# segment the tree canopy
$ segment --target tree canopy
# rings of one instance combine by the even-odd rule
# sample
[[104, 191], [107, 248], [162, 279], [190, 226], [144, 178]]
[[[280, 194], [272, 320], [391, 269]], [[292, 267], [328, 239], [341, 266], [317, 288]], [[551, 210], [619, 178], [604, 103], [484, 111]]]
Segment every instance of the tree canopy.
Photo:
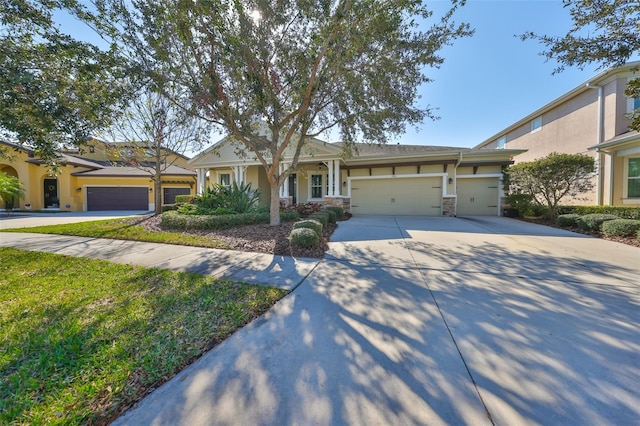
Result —
[[[541, 54], [547, 58], [557, 60], [560, 65], [555, 71], [560, 72], [567, 66], [576, 66], [582, 69], [588, 64], [597, 63], [603, 67], [624, 65], [630, 58], [640, 55], [640, 2], [628, 0], [563, 0], [564, 6], [569, 9], [573, 24], [564, 36], [540, 35], [530, 32], [522, 35], [522, 39], [534, 39], [539, 41], [547, 48]], [[640, 77], [631, 80], [625, 95], [632, 97], [640, 97]], [[632, 121], [631, 128], [640, 131], [640, 115], [637, 110], [631, 116]]]
[[53, 161], [60, 144], [78, 145], [82, 143], [98, 129], [107, 126], [118, 112], [123, 98], [129, 93], [130, 73], [125, 72], [125, 62], [118, 57], [116, 45], [104, 50], [89, 43], [77, 40], [60, 31], [54, 20], [53, 13], [62, 9], [74, 13], [77, 17], [88, 20], [90, 15], [77, 0], [13, 0], [3, 4], [0, 14], [0, 129], [7, 136], [16, 138], [19, 142], [28, 144], [47, 160]]
[[[227, 130], [237, 143], [239, 152], [255, 158], [264, 166], [271, 188], [271, 224], [278, 224], [278, 190], [297, 163], [300, 152], [308, 139], [335, 128], [346, 143], [358, 140], [385, 143], [390, 135], [402, 133], [407, 125], [416, 125], [434, 116], [431, 107], [418, 105], [418, 86], [431, 81], [425, 73], [426, 67], [437, 67], [444, 62], [438, 51], [457, 38], [473, 34], [468, 25], [453, 22], [453, 13], [464, 1], [453, 0], [451, 9], [438, 18], [420, 1], [393, 0], [382, 2], [371, 0], [295, 0], [288, 2], [268, 0], [209, 1], [187, 0], [132, 1], [112, 0], [110, 9], [122, 12], [123, 43], [136, 49], [144, 67], [157, 82], [170, 82], [183, 88], [189, 98], [176, 100], [184, 109], [196, 111], [203, 117]], [[287, 148], [295, 153], [285, 169], [281, 170], [281, 159]]]

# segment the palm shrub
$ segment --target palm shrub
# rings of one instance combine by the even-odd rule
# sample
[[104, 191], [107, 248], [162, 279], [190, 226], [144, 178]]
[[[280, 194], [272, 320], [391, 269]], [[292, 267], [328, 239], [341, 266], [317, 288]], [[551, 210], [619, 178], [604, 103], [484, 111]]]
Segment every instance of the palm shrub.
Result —
[[615, 219], [602, 223], [602, 231], [605, 235], [612, 236], [631, 236], [637, 233], [640, 229], [640, 220], [628, 219]]
[[557, 220], [557, 224], [562, 227], [571, 227], [576, 226], [576, 222], [579, 217], [580, 219], [580, 215], [576, 214], [563, 214], [558, 216]]
[[218, 184], [204, 190], [203, 194], [195, 197], [194, 202], [198, 207], [199, 214], [229, 214], [229, 212], [242, 213], [246, 213], [255, 210], [260, 198], [260, 190], [251, 190], [251, 183], [241, 184], [234, 183], [229, 187]]
[[313, 229], [307, 228], [296, 228], [291, 231], [289, 238], [291, 246], [306, 248], [310, 248], [314, 247], [318, 245], [320, 241], [320, 237]]
[[600, 231], [603, 223], [607, 221], [618, 219], [618, 217], [614, 215], [606, 214], [587, 214], [577, 219], [576, 223], [579, 228], [586, 231]]
[[314, 230], [318, 235], [322, 235], [323, 225], [319, 221], [312, 219], [307, 219], [295, 223], [293, 226], [294, 229], [303, 228], [308, 228]]

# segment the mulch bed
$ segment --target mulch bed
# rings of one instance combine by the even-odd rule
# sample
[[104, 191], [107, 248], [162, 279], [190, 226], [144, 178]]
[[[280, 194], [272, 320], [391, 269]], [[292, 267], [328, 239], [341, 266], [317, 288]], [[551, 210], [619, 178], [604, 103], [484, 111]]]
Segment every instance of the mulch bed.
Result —
[[[284, 222], [277, 226], [266, 224], [249, 225], [236, 228], [221, 230], [198, 230], [180, 231], [185, 234], [198, 235], [224, 242], [229, 249], [241, 251], [254, 252], [297, 257], [323, 258], [328, 246], [329, 238], [336, 228], [337, 224], [330, 224], [324, 229], [321, 244], [315, 248], [307, 249], [296, 247], [291, 247], [288, 238], [293, 226], [293, 222]], [[161, 226], [161, 216], [151, 216], [136, 223], [151, 231], [181, 232], [174, 229], [166, 229]]]

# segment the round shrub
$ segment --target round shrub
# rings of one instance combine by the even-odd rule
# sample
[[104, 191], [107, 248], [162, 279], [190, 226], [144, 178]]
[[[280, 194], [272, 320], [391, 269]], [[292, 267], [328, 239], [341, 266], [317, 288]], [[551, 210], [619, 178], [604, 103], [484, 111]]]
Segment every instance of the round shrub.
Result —
[[326, 209], [323, 212], [328, 215], [329, 223], [336, 223], [337, 219], [337, 215], [335, 211]]
[[323, 211], [324, 212], [318, 212], [313, 214], [308, 217], [310, 219], [314, 219], [322, 223], [324, 229], [328, 226], [329, 222], [329, 218], [327, 213]]
[[314, 230], [318, 235], [322, 235], [323, 225], [319, 221], [312, 219], [307, 219], [298, 222], [293, 225], [294, 230], [295, 229], [302, 228], [306, 228]]
[[318, 245], [320, 241], [320, 237], [313, 229], [305, 228], [297, 228], [292, 230], [289, 237], [290, 243], [293, 246], [304, 248], [310, 248], [314, 247]]
[[557, 224], [562, 227], [571, 227], [576, 226], [576, 222], [580, 215], [576, 214], [563, 214], [558, 216], [557, 220]]
[[637, 233], [640, 229], [640, 220], [628, 219], [616, 219], [614, 220], [607, 221], [602, 224], [602, 231], [605, 235], [612, 236], [631, 236]]
[[618, 219], [618, 217], [614, 215], [606, 214], [587, 214], [577, 219], [576, 223], [580, 229], [587, 231], [597, 231], [601, 230], [602, 224], [607, 221]]
[[344, 209], [341, 207], [333, 206], [329, 206], [325, 208], [328, 211], [332, 211], [336, 213], [336, 220], [342, 220], [344, 217]]

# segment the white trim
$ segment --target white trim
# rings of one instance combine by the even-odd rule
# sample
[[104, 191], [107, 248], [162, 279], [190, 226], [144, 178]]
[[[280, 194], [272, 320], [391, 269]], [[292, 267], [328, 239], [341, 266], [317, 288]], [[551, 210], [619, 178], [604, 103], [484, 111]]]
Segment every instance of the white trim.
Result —
[[234, 176], [233, 170], [228, 170], [230, 171], [216, 171], [216, 184], [221, 184], [220, 177], [223, 175], [229, 175], [229, 186], [231, 186], [234, 181], [233, 178], [233, 174]]
[[[530, 123], [530, 133], [536, 133], [542, 130], [543, 124], [543, 120], [542, 115], [539, 115], [532, 119]], [[540, 124], [538, 127], [534, 128], [534, 123], [536, 123], [539, 119]]]
[[352, 181], [357, 180], [396, 179], [419, 178], [427, 178], [440, 177], [442, 180], [442, 192], [441, 196], [444, 197], [446, 194], [447, 181], [448, 173], [433, 173], [429, 174], [412, 174], [390, 175], [368, 176], [347, 177], [347, 186], [348, 193], [347, 197], [351, 198], [351, 191]]
[[639, 147], [631, 148], [619, 151], [618, 150], [616, 154], [618, 157], [622, 157], [631, 156], [636, 154], [640, 154], [640, 145]]
[[[327, 176], [326, 172], [322, 171], [310, 171], [308, 181], [308, 191], [307, 202], [324, 202], [324, 197], [328, 195], [326, 193], [327, 183]], [[312, 198], [312, 176], [317, 175], [321, 176], [321, 181], [320, 185], [321, 189], [321, 198]]]

